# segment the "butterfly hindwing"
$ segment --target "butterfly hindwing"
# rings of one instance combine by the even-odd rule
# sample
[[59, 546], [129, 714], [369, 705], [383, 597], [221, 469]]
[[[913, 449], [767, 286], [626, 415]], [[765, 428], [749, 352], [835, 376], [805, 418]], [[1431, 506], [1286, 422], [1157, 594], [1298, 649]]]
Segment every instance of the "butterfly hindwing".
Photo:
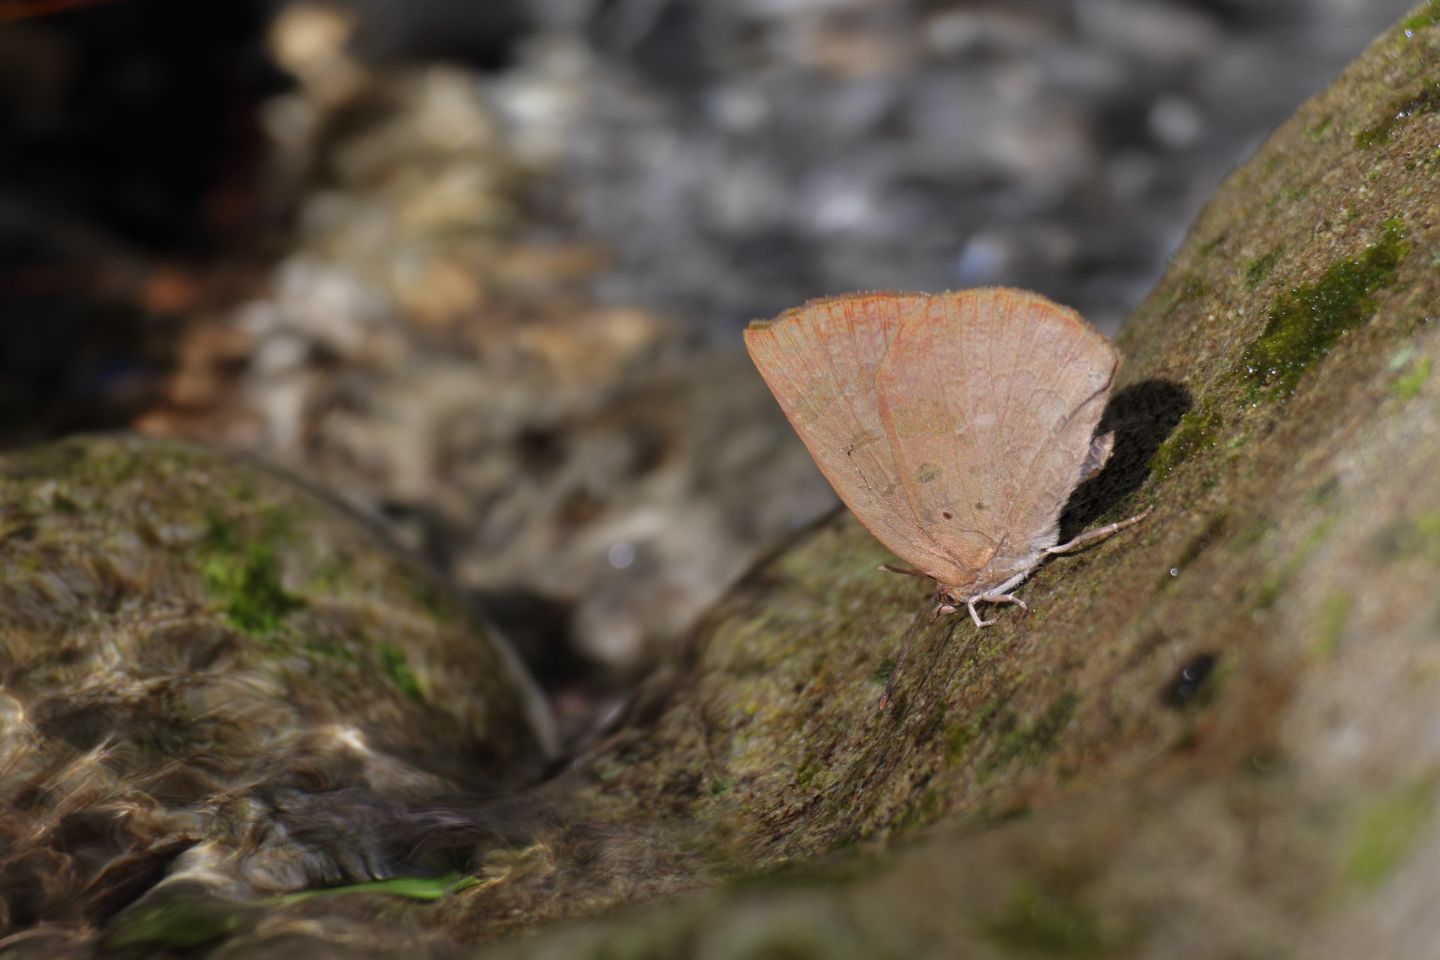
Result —
[[1060, 511], [1078, 482], [1120, 355], [1076, 314], [1037, 295], [1007, 289], [989, 288], [936, 295], [898, 330], [878, 371], [877, 394], [910, 512], [943, 547], [958, 569], [971, 572], [972, 580], [951, 582], [985, 590], [1035, 564], [1038, 553], [1056, 542]]
[[1000, 287], [934, 295], [882, 293], [849, 295], [813, 301], [746, 330], [745, 343], [752, 358], [815, 461], [847, 506], [893, 553], [944, 585], [979, 592], [1033, 566], [1046, 547], [1055, 544], [1060, 512], [1081, 475], [1120, 355], [1075, 313], [1038, 295]]
[[876, 392], [876, 373], [897, 330], [909, 317], [925, 309], [928, 298], [920, 294], [856, 294], [812, 301], [780, 315], [774, 321], [754, 323], [745, 331], [745, 343], [751, 358], [823, 474], [854, 515], [895, 554], [927, 574], [946, 563], [944, 551], [919, 522], [904, 497], [887, 433], [881, 420]]

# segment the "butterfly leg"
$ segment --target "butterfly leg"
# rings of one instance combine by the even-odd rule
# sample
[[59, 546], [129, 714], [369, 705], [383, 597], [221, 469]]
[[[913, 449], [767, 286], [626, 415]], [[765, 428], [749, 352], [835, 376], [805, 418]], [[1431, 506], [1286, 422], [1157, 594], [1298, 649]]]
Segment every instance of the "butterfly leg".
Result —
[[985, 602], [994, 604], [1007, 603], [1019, 606], [1023, 612], [1029, 613], [1029, 609], [1027, 604], [1012, 593], [1006, 593], [992, 592], [981, 595], [978, 599]]
[[1143, 512], [1125, 520], [1114, 523], [1083, 533], [1065, 544], [1051, 547], [1046, 550], [1046, 554], [1063, 554], [1073, 552], [1093, 543], [1107, 538], [1118, 532], [1143, 520], [1150, 515], [1154, 507], [1147, 507]]
[[1029, 606], [1011, 592], [1011, 591], [1026, 579], [1031, 571], [1025, 570], [995, 588], [968, 598], [967, 603], [971, 615], [977, 626], [981, 627], [993, 624], [996, 620], [981, 621], [975, 609], [975, 603], [982, 602], [996, 604], [1007, 603], [1016, 605], [1028, 614]]

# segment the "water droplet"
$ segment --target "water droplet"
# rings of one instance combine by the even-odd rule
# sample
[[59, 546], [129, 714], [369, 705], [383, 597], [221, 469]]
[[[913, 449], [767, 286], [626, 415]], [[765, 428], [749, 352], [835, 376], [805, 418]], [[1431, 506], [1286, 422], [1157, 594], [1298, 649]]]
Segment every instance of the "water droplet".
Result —
[[607, 557], [610, 564], [613, 568], [620, 570], [626, 569], [632, 565], [636, 557], [636, 551], [634, 545], [626, 541], [621, 541], [611, 546], [608, 551]]

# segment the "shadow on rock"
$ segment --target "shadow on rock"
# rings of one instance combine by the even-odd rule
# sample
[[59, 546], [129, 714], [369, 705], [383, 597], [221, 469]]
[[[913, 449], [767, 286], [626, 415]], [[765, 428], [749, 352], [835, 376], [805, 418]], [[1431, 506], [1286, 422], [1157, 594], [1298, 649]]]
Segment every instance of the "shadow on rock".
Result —
[[1115, 431], [1116, 441], [1110, 462], [1100, 474], [1076, 488], [1062, 513], [1060, 543], [1066, 542], [1118, 507], [1142, 486], [1149, 474], [1149, 464], [1161, 445], [1176, 428], [1181, 418], [1194, 405], [1189, 391], [1181, 385], [1165, 380], [1147, 380], [1126, 388], [1111, 397], [1102, 416], [1097, 432]]

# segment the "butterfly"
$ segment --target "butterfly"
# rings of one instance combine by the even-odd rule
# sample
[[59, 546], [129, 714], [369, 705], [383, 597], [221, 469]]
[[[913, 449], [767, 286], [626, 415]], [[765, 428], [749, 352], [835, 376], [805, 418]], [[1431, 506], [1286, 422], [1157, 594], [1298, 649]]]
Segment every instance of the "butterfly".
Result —
[[1028, 606], [1013, 592], [1046, 557], [1075, 551], [1142, 520], [1150, 510], [1059, 544], [1059, 516], [1074, 487], [1103, 470], [1114, 448], [1114, 432], [1094, 435], [1121, 360], [1119, 352], [1075, 312], [1037, 294], [1006, 288], [981, 288], [933, 295], [889, 292], [852, 294], [810, 301], [769, 321], [753, 321], [743, 335], [748, 353], [823, 474], [853, 514], [910, 569], [885, 567], [935, 581], [934, 617], [966, 609], [978, 628], [994, 624], [977, 611], [977, 603]]

